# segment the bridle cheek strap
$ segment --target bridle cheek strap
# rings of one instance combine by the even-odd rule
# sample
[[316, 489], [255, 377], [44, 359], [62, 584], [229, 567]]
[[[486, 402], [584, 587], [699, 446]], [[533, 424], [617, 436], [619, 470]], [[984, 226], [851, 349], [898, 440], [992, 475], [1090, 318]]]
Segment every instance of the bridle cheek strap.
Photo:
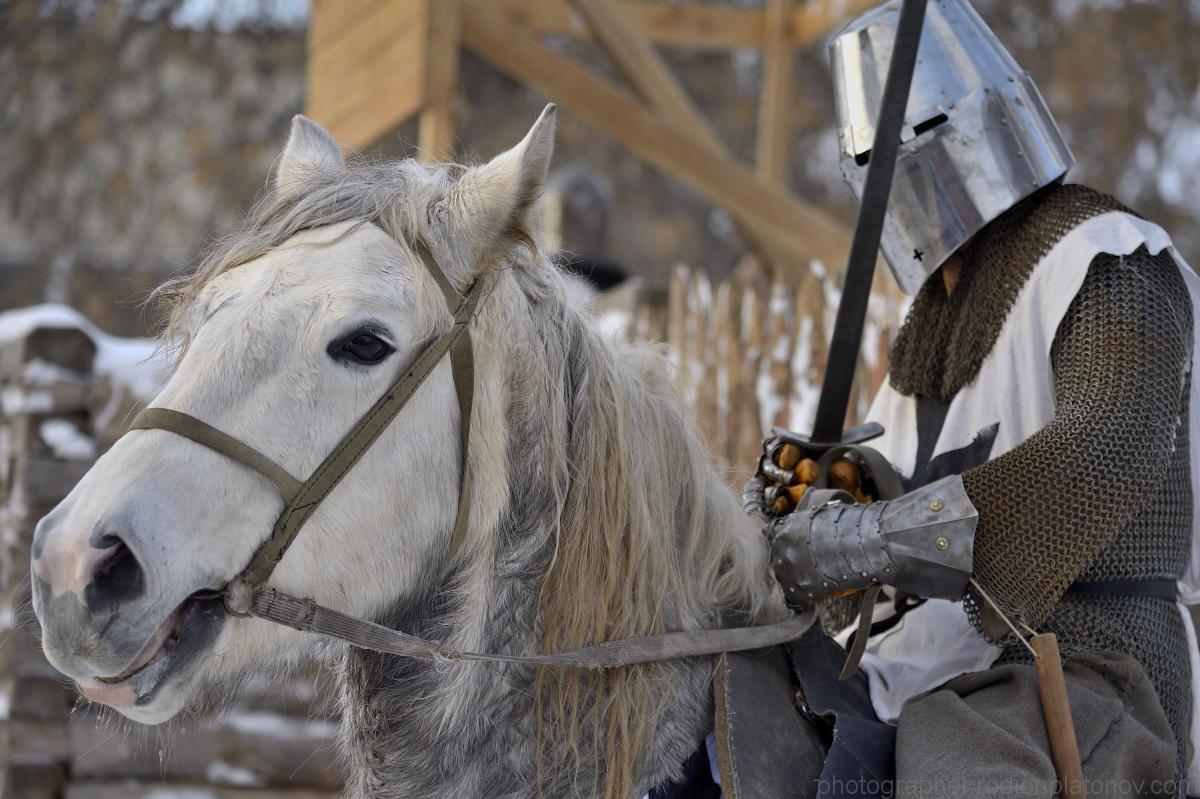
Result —
[[456, 556], [466, 535], [469, 519], [471, 487], [467, 462], [474, 381], [474, 362], [469, 327], [481, 299], [482, 281], [478, 280], [460, 297], [424, 245], [417, 245], [418, 255], [446, 297], [454, 316], [451, 329], [434, 340], [391, 385], [303, 483], [258, 450], [188, 414], [165, 408], [148, 408], [139, 413], [131, 425], [130, 430], [161, 429], [189, 439], [242, 464], [264, 476], [277, 488], [285, 504], [269, 536], [256, 552], [245, 570], [231, 585], [227, 606], [237, 582], [241, 584], [233, 612], [247, 612], [253, 595], [263, 592], [273, 571], [312, 514], [391, 423], [448, 353], [451, 359], [451, 367], [460, 413], [460, 451], [459, 495], [455, 523], [446, 558], [447, 566]]

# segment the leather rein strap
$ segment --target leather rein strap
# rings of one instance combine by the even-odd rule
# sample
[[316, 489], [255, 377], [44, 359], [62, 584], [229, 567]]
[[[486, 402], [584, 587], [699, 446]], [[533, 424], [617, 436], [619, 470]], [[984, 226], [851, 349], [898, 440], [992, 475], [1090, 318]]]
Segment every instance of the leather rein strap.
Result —
[[258, 450], [188, 414], [167, 408], [147, 408], [135, 417], [130, 430], [164, 430], [196, 442], [254, 470], [274, 484], [285, 503], [271, 533], [240, 575], [213, 596], [222, 595], [227, 612], [237, 616], [255, 616], [302, 631], [327, 635], [361, 648], [420, 659], [489, 661], [597, 669], [767, 647], [797, 639], [812, 625], [816, 614], [808, 613], [765, 626], [670, 633], [608, 642], [565, 653], [525, 656], [505, 656], [458, 651], [324, 607], [309, 598], [301, 599], [266, 586], [271, 575], [310, 516], [390, 424], [443, 359], [449, 354], [460, 414], [460, 487], [456, 519], [445, 562], [448, 567], [459, 553], [469, 525], [471, 478], [467, 463], [474, 388], [474, 358], [469, 328], [480, 303], [483, 280], [477, 280], [460, 296], [422, 241], [414, 247], [421, 261], [442, 292], [453, 315], [453, 327], [429, 344], [303, 483]]
[[255, 595], [250, 614], [302, 631], [324, 634], [363, 648], [395, 655], [430, 660], [500, 662], [544, 666], [591, 669], [607, 669], [674, 659], [766, 648], [798, 639], [812, 626], [816, 617], [814, 612], [794, 615], [781, 622], [762, 626], [664, 633], [601, 643], [566, 652], [525, 656], [474, 653], [450, 648], [321, 606], [311, 599], [301, 599], [270, 588]]

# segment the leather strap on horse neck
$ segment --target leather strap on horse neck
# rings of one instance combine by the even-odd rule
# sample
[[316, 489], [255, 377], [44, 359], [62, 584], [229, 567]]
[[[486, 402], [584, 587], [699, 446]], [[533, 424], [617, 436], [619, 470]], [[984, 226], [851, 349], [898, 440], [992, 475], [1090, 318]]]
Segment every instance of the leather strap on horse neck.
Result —
[[486, 654], [453, 649], [425, 639], [354, 617], [320, 605], [311, 599], [302, 599], [269, 588], [254, 595], [249, 614], [301, 631], [326, 635], [363, 649], [425, 660], [498, 662], [592, 670], [614, 668], [684, 658], [698, 657], [727, 652], [759, 650], [799, 639], [815, 623], [815, 612], [794, 615], [776, 623], [747, 627], [671, 632], [604, 642], [565, 652], [527, 655]]
[[[477, 310], [482, 290], [482, 281], [477, 280], [460, 296], [423, 242], [413, 246], [421, 261], [443, 294], [454, 316], [452, 328], [428, 346], [363, 416], [303, 483], [258, 450], [188, 414], [165, 408], [149, 408], [138, 414], [130, 429], [161, 429], [180, 435], [228, 457], [262, 474], [275, 485], [286, 503], [271, 532], [238, 579], [253, 595], [264, 590], [271, 574], [314, 511], [384, 431], [445, 356], [449, 354], [460, 413], [460, 452], [459, 497], [455, 523], [446, 558], [447, 564], [457, 556], [468, 527], [471, 487], [467, 462], [474, 377], [473, 352], [468, 328]], [[248, 596], [237, 604], [248, 604]], [[247, 607], [232, 608], [245, 613]]]

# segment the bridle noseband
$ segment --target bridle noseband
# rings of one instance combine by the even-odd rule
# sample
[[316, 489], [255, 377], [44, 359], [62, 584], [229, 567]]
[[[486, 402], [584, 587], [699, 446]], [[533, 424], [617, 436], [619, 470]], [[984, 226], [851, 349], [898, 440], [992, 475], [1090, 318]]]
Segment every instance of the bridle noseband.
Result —
[[483, 654], [460, 651], [323, 607], [310, 598], [300, 599], [267, 586], [271, 575], [308, 519], [389, 425], [448, 353], [460, 412], [460, 489], [455, 523], [444, 563], [447, 568], [460, 552], [470, 519], [471, 476], [467, 463], [474, 388], [474, 360], [470, 326], [480, 304], [483, 282], [480, 276], [460, 295], [422, 241], [412, 247], [442, 292], [453, 315], [452, 328], [432, 341], [353, 427], [306, 480], [302, 482], [257, 449], [186, 413], [166, 408], [149, 407], [136, 416], [129, 430], [163, 430], [182, 436], [254, 470], [273, 483], [285, 504], [270, 534], [241, 573], [220, 590], [200, 593], [207, 598], [221, 598], [227, 612], [238, 617], [253, 616], [304, 631], [331, 636], [357, 647], [420, 659], [490, 661], [576, 668], [603, 669], [680, 658], [762, 648], [798, 639], [813, 624], [815, 613], [798, 614], [778, 623], [752, 627], [666, 633], [607, 642], [564, 653], [522, 656]]

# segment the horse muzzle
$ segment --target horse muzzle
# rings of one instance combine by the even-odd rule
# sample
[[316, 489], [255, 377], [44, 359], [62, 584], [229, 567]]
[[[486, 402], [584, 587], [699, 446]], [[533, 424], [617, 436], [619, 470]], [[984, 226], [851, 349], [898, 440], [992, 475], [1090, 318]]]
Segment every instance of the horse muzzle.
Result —
[[[123, 623], [119, 615], [94, 616], [70, 594], [63, 594], [45, 603], [38, 614], [43, 627], [43, 647], [50, 662], [59, 670], [76, 680], [83, 695], [93, 701], [109, 705], [139, 721], [151, 723], [164, 720], [178, 710], [186, 696], [168, 698], [164, 694], [186, 694], [185, 686], [200, 668], [222, 628], [226, 616], [220, 599], [189, 596], [156, 624], [152, 617], [143, 616], [134, 623]], [[161, 703], [164, 699], [170, 708], [150, 708]]]
[[[168, 593], [147, 588], [146, 581], [127, 567], [109, 571], [95, 570], [91, 579], [63, 579], [51, 565], [35, 559], [32, 576], [34, 609], [42, 629], [42, 646], [52, 666], [76, 681], [86, 698], [111, 706], [140, 721], [160, 721], [173, 714], [177, 707], [159, 719], [146, 712], [166, 693], [174, 693], [197, 671], [220, 631], [225, 619], [222, 601], [206, 591], [172, 597]], [[120, 589], [107, 584], [112, 571], [124, 573]], [[61, 578], [52, 584], [47, 578]]]

